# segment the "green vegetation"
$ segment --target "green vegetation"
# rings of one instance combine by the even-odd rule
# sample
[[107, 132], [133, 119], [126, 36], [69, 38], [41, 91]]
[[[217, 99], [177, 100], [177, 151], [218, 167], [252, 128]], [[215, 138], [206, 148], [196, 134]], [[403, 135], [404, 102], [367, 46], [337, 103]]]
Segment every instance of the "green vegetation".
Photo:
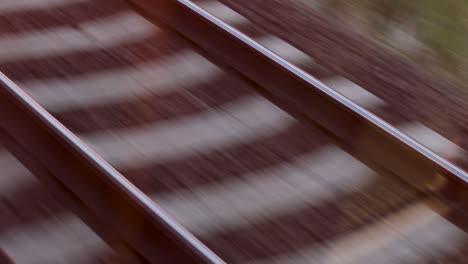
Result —
[[414, 59], [419, 63], [425, 64], [429, 61], [436, 68], [457, 77], [463, 77], [467, 80], [467, 76], [462, 75], [468, 68], [468, 0], [342, 0], [324, 0], [324, 7], [328, 11], [344, 20], [354, 20], [364, 24], [365, 32], [392, 46], [392, 40], [388, 37], [389, 33], [395, 25], [406, 31], [410, 31], [409, 35], [421, 42], [425, 49], [422, 53], [410, 54], [394, 43], [394, 48]]

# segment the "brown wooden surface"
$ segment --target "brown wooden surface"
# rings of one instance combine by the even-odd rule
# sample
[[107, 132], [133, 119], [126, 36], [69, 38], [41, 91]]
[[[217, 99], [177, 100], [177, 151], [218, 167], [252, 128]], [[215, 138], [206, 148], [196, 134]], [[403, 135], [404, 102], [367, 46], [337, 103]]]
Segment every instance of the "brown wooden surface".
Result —
[[4, 145], [28, 168], [33, 172], [57, 193], [79, 205], [78, 215], [82, 216], [84, 221], [106, 240], [119, 241], [110, 244], [119, 250], [123, 247], [137, 257], [150, 263], [223, 263], [215, 255], [187, 232], [180, 227], [147, 199], [144, 195], [125, 180], [123, 176], [95, 154], [70, 132], [3, 75], [0, 92], [0, 129]]
[[372, 166], [376, 164], [380, 167], [397, 175], [416, 186], [425, 189], [425, 184], [432, 179], [433, 175], [440, 174], [458, 182], [464, 188], [468, 179], [468, 175], [464, 172], [411, 140], [368, 112], [359, 107], [351, 105], [346, 99], [341, 98], [315, 79], [304, 75], [297, 69], [269, 55], [265, 56], [265, 51], [255, 43], [231, 30], [227, 25], [221, 22], [213, 23], [212, 16], [198, 8], [193, 8], [192, 1], [144, 0], [130, 0], [150, 20], [156, 23], [162, 23], [183, 35], [199, 46], [210, 56], [219, 62], [231, 68], [256, 83], [263, 94], [273, 102], [298, 119], [305, 119], [322, 127], [364, 162]]

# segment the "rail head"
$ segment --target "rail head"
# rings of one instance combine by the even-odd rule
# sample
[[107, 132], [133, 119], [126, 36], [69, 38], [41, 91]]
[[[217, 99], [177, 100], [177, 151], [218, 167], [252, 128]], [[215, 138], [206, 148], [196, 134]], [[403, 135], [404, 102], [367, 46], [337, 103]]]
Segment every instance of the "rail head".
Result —
[[[259, 85], [272, 101], [292, 115], [306, 119], [319, 125], [366, 158], [380, 165], [411, 182], [415, 180], [413, 176], [438, 172], [466, 186], [468, 174], [364, 109], [360, 107], [295, 66], [275, 54], [188, 0], [129, 0], [151, 19], [161, 22], [188, 38], [218, 60]], [[101, 220], [114, 219], [109, 226], [137, 252], [149, 262], [168, 263], [225, 263], [171, 218], [135, 187], [4, 75], [0, 73], [0, 131], [33, 160], [44, 168], [70, 192], [81, 199], [91, 213], [97, 215]]]
[[317, 124], [360, 155], [364, 159], [374, 162], [411, 183], [417, 185], [427, 180], [427, 175], [442, 174], [450, 180], [460, 183], [465, 188], [468, 182], [468, 174], [463, 170], [435, 153], [389, 124], [335, 91], [315, 78], [274, 53], [257, 42], [203, 9], [191, 0], [129, 0], [137, 9], [151, 21], [164, 24], [171, 29], [176, 31], [194, 43], [218, 62], [232, 69], [257, 84], [264, 93], [268, 94], [270, 100], [294, 116], [307, 119]]
[[108, 225], [109, 229], [113, 232], [142, 259], [150, 263], [200, 263], [221, 264], [223, 261], [168, 215], [143, 193], [50, 114], [2, 73], [0, 73], [0, 131], [4, 139], [8, 139], [5, 145], [15, 153], [22, 153], [17, 158], [25, 164], [28, 168], [33, 169], [40, 167], [44, 168], [52, 178], [65, 188], [73, 197], [77, 197], [86, 208], [89, 214], [96, 217]]

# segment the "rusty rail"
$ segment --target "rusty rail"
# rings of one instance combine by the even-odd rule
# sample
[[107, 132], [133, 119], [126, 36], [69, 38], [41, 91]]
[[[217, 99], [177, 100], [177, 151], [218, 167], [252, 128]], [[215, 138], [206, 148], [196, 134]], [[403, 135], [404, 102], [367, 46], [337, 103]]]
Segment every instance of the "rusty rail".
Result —
[[[64, 198], [81, 217], [99, 234], [115, 248], [134, 261], [146, 263], [224, 263], [218, 257], [168, 216], [142, 193], [9, 80], [4, 75], [0, 76], [0, 138], [8, 149], [58, 195]], [[317, 124], [334, 137], [347, 149], [367, 164], [392, 172], [415, 186], [423, 188], [433, 174], [441, 174], [464, 189], [468, 180], [468, 174], [437, 155], [362, 108], [356, 105], [317, 80], [203, 10], [189, 0], [130, 0], [145, 16], [158, 23], [162, 23], [181, 34], [197, 45], [219, 63], [234, 70], [258, 85], [258, 89], [273, 102], [297, 118]]]
[[442, 175], [453, 184], [464, 189], [468, 180], [467, 173], [407, 136], [371, 113], [360, 107], [295, 66], [289, 63], [248, 37], [202, 9], [190, 0], [129, 0], [143, 15], [153, 22], [162, 24], [184, 36], [203, 50], [217, 62], [237, 72], [258, 85], [258, 89], [268, 98], [284, 110], [299, 119], [314, 123], [322, 128], [362, 161], [374, 168], [391, 172], [418, 188], [427, 189], [426, 185], [436, 175]]
[[128, 259], [128, 263], [193, 263], [216, 264], [225, 263], [167, 215], [145, 195], [56, 120], [52, 116], [5, 76], [0, 73], [0, 137], [6, 148], [10, 151], [60, 198], [66, 200], [76, 213], [107, 242]]

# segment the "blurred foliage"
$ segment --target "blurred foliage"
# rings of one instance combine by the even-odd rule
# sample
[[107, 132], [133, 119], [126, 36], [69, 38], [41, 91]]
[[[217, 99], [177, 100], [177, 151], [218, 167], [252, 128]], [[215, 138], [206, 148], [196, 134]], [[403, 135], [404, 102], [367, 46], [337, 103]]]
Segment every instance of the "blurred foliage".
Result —
[[439, 67], [449, 71], [458, 75], [462, 74], [464, 70], [468, 69], [468, 47], [468, 0], [324, 0], [324, 7], [335, 15], [340, 16], [344, 16], [346, 21], [347, 16], [357, 16], [366, 23], [370, 34], [378, 34], [383, 36], [391, 30], [390, 25], [399, 25], [404, 28], [412, 28], [416, 29], [411, 34], [433, 53]]

